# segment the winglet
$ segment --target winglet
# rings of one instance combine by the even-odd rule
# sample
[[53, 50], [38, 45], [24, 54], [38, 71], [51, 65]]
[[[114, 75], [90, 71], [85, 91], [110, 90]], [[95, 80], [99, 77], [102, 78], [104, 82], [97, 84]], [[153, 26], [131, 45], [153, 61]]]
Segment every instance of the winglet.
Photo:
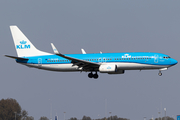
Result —
[[55, 54], [61, 54], [59, 52], [53, 44], [52, 42], [51, 44], [52, 48]]
[[82, 53], [82, 54], [86, 54], [85, 50], [83, 49], [81, 49]]

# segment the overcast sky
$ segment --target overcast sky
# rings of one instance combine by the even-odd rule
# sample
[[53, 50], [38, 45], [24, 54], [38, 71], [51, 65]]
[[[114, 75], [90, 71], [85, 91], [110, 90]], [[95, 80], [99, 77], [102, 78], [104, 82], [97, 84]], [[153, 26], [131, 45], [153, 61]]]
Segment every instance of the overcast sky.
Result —
[[16, 56], [16, 53], [9, 27], [11, 25], [17, 25], [36, 47], [43, 51], [53, 53], [50, 43], [54, 43], [57, 48], [61, 53], [70, 54], [74, 54], [81, 53], [80, 49], [84, 48], [87, 53], [97, 53], [101, 51], [105, 53], [118, 52], [155, 52], [167, 54], [180, 62], [180, 6], [179, 0], [105, 0], [28, 0], [1, 0], [0, 5], [0, 60], [0, 70], [1, 74], [0, 85], [0, 99], [13, 98], [17, 100], [23, 109], [27, 110], [30, 116], [33, 116], [36, 120], [43, 116], [50, 118], [50, 103], [52, 103], [52, 110], [53, 120], [56, 113], [62, 120], [64, 117], [63, 112], [66, 112], [66, 118], [76, 117], [80, 119], [85, 115], [95, 119], [105, 117], [105, 99], [107, 99], [107, 113], [112, 112], [111, 115], [116, 115], [119, 117], [128, 118], [132, 120], [142, 120], [146, 116], [148, 120], [153, 116], [154, 118], [158, 117], [158, 111], [163, 112], [162, 116], [164, 116], [163, 108], [167, 108], [167, 115], [171, 117], [180, 114], [180, 101], [179, 88], [180, 84], [179, 73], [180, 66], [177, 65], [163, 72], [162, 77], [158, 76], [158, 70], [141, 71], [127, 71], [122, 75], [117, 75], [99, 74], [98, 80], [88, 78], [88, 73], [72, 72], [73, 73], [54, 72], [30, 68], [18, 64], [12, 59], [4, 57], [5, 54]]

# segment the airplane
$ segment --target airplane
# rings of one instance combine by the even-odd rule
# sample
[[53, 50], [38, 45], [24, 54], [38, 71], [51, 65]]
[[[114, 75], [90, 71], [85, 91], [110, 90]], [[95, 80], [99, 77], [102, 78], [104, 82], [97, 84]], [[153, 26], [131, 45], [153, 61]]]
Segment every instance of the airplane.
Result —
[[15, 59], [17, 63], [28, 66], [28, 67], [32, 67], [40, 69], [52, 71], [67, 72], [73, 72], [77, 71], [82, 72], [82, 71], [87, 72], [89, 72], [88, 77], [91, 78], [97, 79], [99, 75], [98, 74], [97, 72], [103, 73], [107, 73], [112, 75], [115, 74], [124, 74], [126, 70], [147, 70], [158, 69], [159, 71], [158, 75], [161, 76], [162, 72], [160, 71], [166, 70], [170, 67], [175, 65], [179, 62], [172, 58], [167, 55], [161, 53], [143, 52], [136, 52], [114, 53], [101, 53], [103, 52], [91, 54], [86, 53], [84, 49], [81, 49], [82, 53], [83, 54], [63, 54], [59, 52], [56, 48], [52, 42], [51, 45], [54, 52], [54, 54], [49, 53], [38, 50], [29, 40], [22, 32], [17, 26], [10, 26], [10, 28], [12, 35], [15, 47], [17, 54], [17, 58], [16, 56], [12, 56], [6, 55], [4, 56], [9, 57]]

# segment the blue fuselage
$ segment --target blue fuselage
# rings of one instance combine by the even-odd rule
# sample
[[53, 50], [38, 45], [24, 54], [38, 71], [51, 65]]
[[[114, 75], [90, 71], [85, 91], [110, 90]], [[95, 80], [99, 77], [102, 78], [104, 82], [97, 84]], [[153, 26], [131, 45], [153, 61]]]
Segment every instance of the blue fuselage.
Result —
[[[177, 61], [175, 59], [171, 58], [167, 55], [159, 53], [138, 52], [137, 52], [133, 52], [129, 53], [108, 53], [84, 54], [66, 54], [66, 56], [67, 56], [78, 59], [91, 62], [93, 63], [106, 64], [116, 64], [119, 70], [120, 69], [126, 70], [147, 69], [156, 69], [167, 68], [177, 64]], [[75, 69], [76, 65], [73, 65], [72, 60], [66, 59], [57, 55], [46, 55], [44, 56], [38, 56], [28, 57], [29, 60], [23, 61], [25, 60], [15, 60], [19, 63], [23, 63], [32, 67], [37, 67], [37, 65], [41, 65], [41, 69], [54, 70], [58, 71], [63, 71], [64, 66], [63, 66], [61, 70], [61, 65], [71, 65], [66, 67], [72, 67], [64, 70], [67, 71], [75, 70], [79, 71], [79, 69]], [[51, 66], [46, 66], [48, 65], [53, 65]], [[90, 70], [85, 70], [88, 71], [92, 71]], [[55, 66], [56, 65], [57, 65], [59, 66]]]

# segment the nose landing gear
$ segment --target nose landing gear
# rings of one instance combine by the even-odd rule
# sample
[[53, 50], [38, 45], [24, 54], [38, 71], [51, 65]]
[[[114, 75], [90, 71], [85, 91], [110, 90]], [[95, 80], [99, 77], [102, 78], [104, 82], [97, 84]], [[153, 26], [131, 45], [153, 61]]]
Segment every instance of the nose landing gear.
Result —
[[162, 76], [162, 72], [160, 70], [158, 74], [160, 76]]
[[88, 74], [88, 77], [91, 78], [97, 79], [98, 77], [97, 70], [95, 74], [92, 73], [92, 72]]

